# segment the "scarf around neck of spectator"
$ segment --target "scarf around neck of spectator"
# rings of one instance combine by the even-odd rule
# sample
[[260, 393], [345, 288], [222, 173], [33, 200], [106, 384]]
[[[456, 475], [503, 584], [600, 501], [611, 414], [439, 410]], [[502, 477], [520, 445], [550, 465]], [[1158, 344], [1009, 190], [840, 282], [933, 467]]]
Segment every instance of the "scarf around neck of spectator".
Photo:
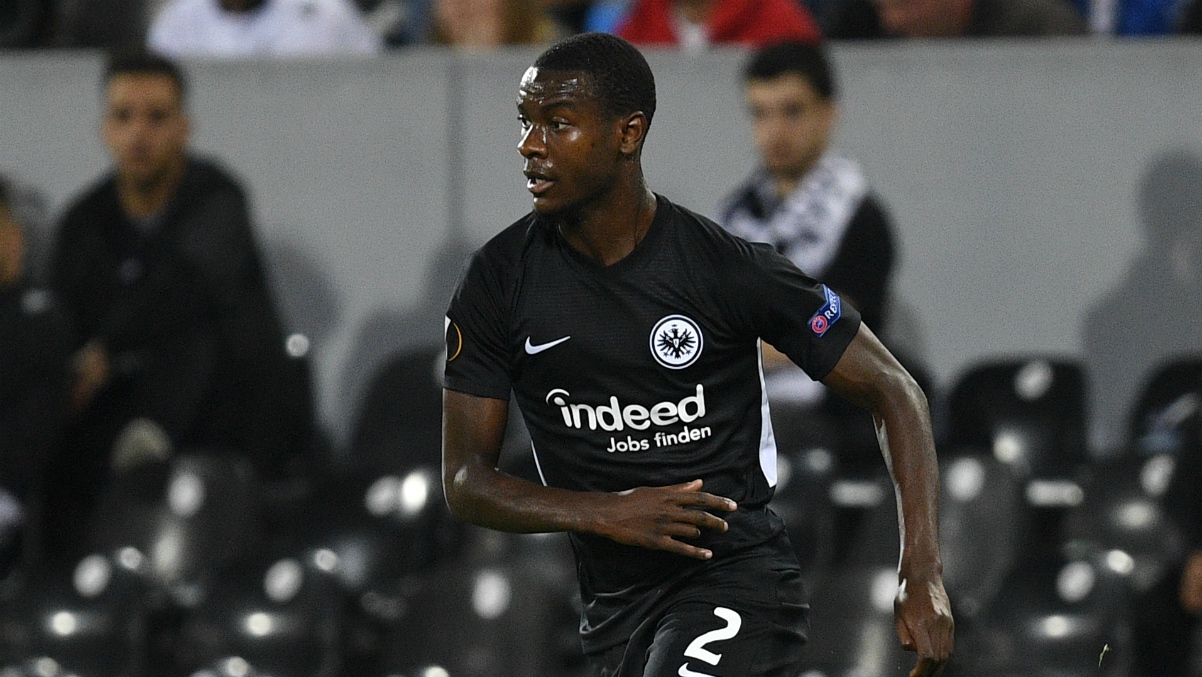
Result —
[[791, 194], [782, 199], [777, 196], [775, 183], [769, 173], [762, 169], [756, 171], [744, 185], [733, 194], [722, 213], [722, 225], [734, 234], [749, 241], [767, 243], [789, 259], [810, 277], [822, 278], [837, 254], [848, 225], [868, 193], [867, 181], [857, 162], [836, 152], [828, 151], [802, 179]]

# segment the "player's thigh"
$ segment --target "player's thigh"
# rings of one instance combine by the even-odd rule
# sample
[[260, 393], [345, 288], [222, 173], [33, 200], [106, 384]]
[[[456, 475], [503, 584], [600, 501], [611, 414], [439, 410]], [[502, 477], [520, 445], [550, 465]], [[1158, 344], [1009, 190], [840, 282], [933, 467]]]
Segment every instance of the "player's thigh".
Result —
[[807, 630], [808, 612], [798, 574], [795, 580], [782, 582], [779, 599], [766, 603], [759, 600], [686, 601], [674, 606], [658, 623], [653, 641], [647, 653], [643, 677], [795, 677]]

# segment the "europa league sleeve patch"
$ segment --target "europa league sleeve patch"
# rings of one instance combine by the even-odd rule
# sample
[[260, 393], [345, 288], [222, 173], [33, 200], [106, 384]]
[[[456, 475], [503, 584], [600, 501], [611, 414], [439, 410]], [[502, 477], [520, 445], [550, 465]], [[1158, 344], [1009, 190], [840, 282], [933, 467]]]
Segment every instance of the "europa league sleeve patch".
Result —
[[809, 327], [816, 336], [821, 337], [839, 320], [842, 314], [842, 299], [826, 285], [821, 285], [825, 295], [825, 304], [809, 319]]
[[444, 324], [445, 332], [447, 362], [449, 363], [455, 360], [461, 353], [463, 346], [463, 337], [462, 332], [456, 323], [446, 316]]

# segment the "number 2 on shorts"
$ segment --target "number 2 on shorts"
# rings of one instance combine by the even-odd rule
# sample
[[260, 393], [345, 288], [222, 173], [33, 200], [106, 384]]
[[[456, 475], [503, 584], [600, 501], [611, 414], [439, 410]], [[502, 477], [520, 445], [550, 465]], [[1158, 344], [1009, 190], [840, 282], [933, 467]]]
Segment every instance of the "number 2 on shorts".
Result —
[[[733, 638], [741, 628], [741, 616], [733, 610], [723, 607], [716, 607], [713, 614], [727, 622], [725, 627], [704, 633], [693, 640], [684, 651], [684, 655], [688, 658], [694, 658], [715, 667], [723, 655], [707, 650], [705, 646], [711, 642], [727, 640]], [[687, 662], [680, 666], [678, 674], [682, 677], [711, 677], [705, 674], [689, 670]]]

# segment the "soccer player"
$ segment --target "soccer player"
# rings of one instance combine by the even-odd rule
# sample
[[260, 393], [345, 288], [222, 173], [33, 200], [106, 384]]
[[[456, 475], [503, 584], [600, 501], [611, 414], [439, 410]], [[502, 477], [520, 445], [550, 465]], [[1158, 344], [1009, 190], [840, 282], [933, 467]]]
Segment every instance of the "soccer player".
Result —
[[[500, 233], [474, 255], [448, 308], [443, 451], [445, 493], [452, 512], [468, 522], [511, 532], [569, 532], [575, 553], [584, 608], [581, 630], [584, 650], [599, 677], [794, 677], [809, 619], [798, 563], [779, 518], [766, 507], [776, 481], [775, 448], [762, 381], [760, 339], [767, 340], [830, 388], [872, 410], [898, 494], [902, 534], [896, 616], [900, 641], [919, 654], [912, 676], [938, 675], [952, 651], [952, 613], [943, 585], [937, 535], [937, 470], [925, 397], [913, 380], [841, 299], [765, 245], [750, 244], [647, 189], [639, 156], [655, 111], [655, 82], [646, 60], [629, 43], [610, 35], [590, 33], [572, 37], [544, 51], [520, 80], [517, 104], [527, 185], [534, 211]], [[528, 426], [541, 485], [504, 474], [496, 468], [512, 391]]]

